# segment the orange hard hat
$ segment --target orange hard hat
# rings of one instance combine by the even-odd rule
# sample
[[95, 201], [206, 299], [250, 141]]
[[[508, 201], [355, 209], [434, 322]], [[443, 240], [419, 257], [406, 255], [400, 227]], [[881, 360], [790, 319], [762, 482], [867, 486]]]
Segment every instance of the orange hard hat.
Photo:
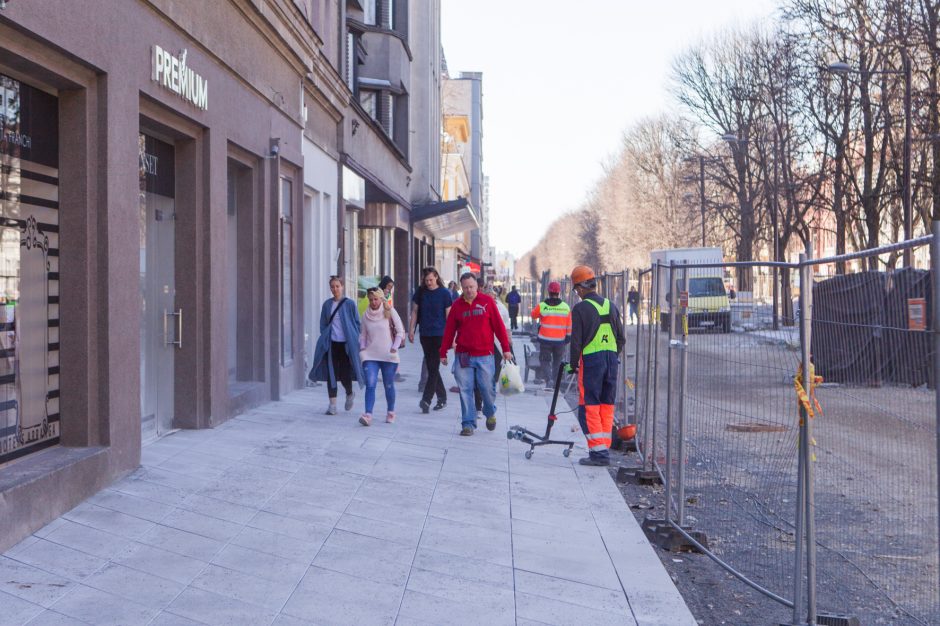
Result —
[[626, 424], [628, 425], [621, 426], [618, 430], [618, 436], [623, 440], [627, 440], [634, 439], [636, 435], [637, 428], [635, 424]]
[[583, 265], [578, 265], [571, 272], [571, 279], [573, 284], [577, 285], [581, 283], [595, 278], [594, 271], [589, 266]]

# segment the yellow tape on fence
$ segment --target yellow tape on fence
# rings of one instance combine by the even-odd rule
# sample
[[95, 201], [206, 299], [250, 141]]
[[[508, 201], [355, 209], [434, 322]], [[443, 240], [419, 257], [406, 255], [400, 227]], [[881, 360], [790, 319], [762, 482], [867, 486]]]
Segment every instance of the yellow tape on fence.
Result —
[[633, 381], [628, 377], [624, 379], [624, 381], [628, 389], [633, 390], [634, 390], [635, 386]]
[[683, 337], [688, 336], [688, 315], [683, 314], [682, 319]]
[[652, 321], [654, 324], [659, 322], [659, 307], [657, 306], [652, 309], [651, 313], [652, 317]]
[[[815, 418], [815, 412], [819, 412], [820, 416], [823, 412], [814, 391], [815, 387], [823, 382], [823, 377], [815, 375], [814, 366], [810, 363], [809, 392], [803, 387], [803, 369], [801, 363], [794, 378], [794, 385], [798, 400], [798, 409], [801, 405], [805, 410], [810, 419]], [[809, 445], [815, 448], [816, 442], [814, 438], [810, 437]], [[816, 462], [816, 454], [811, 452], [811, 460]], [[803, 424], [802, 415], [799, 421], [800, 427]]]
[[821, 415], [823, 412], [817, 398], [815, 397], [814, 388], [818, 385], [823, 382], [823, 377], [815, 375], [814, 366], [810, 363], [809, 391], [806, 390], [803, 384], [804, 381], [802, 364], [800, 364], [794, 379], [794, 385], [798, 400], [798, 406], [802, 406], [806, 411], [807, 415], [811, 418], [815, 418], [814, 407]]

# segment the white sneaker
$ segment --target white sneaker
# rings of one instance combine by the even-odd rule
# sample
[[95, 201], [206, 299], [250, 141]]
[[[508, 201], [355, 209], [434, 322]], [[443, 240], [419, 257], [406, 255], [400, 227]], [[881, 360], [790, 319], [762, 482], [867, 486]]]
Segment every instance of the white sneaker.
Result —
[[344, 407], [346, 411], [352, 410], [354, 403], [354, 393], [350, 393], [352, 394], [347, 394]]
[[330, 404], [327, 409], [325, 413], [328, 415], [336, 415], [337, 413], [337, 409], [336, 404]]

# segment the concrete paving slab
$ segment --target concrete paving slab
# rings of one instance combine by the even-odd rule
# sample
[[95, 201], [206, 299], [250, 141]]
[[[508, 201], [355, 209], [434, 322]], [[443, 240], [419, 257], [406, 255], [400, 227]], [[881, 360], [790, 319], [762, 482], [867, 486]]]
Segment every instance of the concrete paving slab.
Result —
[[141, 605], [110, 593], [82, 585], [77, 586], [53, 605], [54, 610], [59, 613], [97, 625], [106, 626], [129, 626], [146, 625], [155, 617], [159, 610], [154, 608]]
[[304, 619], [315, 618], [321, 622], [340, 625], [393, 625], [401, 603], [402, 587], [363, 579], [313, 566], [307, 573], [284, 608], [282, 613]]
[[0, 604], [3, 608], [0, 612], [0, 626], [13, 626], [25, 623], [44, 612], [44, 607], [27, 601], [23, 599], [0, 592]]
[[192, 587], [188, 587], [168, 606], [168, 611], [204, 624], [224, 626], [255, 626], [259, 624], [269, 624], [274, 620], [276, 613], [229, 597]]
[[97, 589], [145, 606], [157, 609], [161, 609], [165, 607], [185, 588], [184, 584], [176, 582], [112, 562], [83, 581], [83, 585]]
[[76, 619], [51, 610], [46, 610], [27, 623], [31, 626], [83, 626], [89, 623]]
[[107, 560], [82, 552], [78, 550], [43, 539], [39, 539], [20, 549], [6, 554], [15, 560], [64, 577], [74, 581], [80, 581], [86, 578], [105, 565]]
[[4, 556], [0, 556], [0, 591], [27, 601], [47, 608], [69, 591], [75, 583], [66, 578]]
[[136, 544], [114, 561], [127, 567], [186, 585], [190, 583], [206, 566], [206, 562], [175, 553], [156, 547], [143, 544]]

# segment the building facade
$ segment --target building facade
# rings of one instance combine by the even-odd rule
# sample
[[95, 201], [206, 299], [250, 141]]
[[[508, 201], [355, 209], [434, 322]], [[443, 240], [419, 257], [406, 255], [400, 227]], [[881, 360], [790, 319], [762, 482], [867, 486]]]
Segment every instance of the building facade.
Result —
[[405, 0], [228, 0], [204, 3], [169, 0], [12, 0], [0, 12], [0, 290], [0, 351], [0, 551], [139, 465], [142, 443], [177, 429], [214, 427], [245, 409], [303, 386], [319, 328], [318, 314], [332, 274], [346, 275], [354, 286], [362, 273], [391, 270], [405, 282], [413, 273], [415, 230], [409, 212], [414, 200], [434, 197], [438, 174], [424, 177], [419, 195], [410, 154], [432, 162], [440, 148], [436, 133], [431, 148], [417, 146], [435, 127], [434, 79], [423, 80], [413, 58], [429, 73], [440, 50], [439, 11], [430, 15]]

